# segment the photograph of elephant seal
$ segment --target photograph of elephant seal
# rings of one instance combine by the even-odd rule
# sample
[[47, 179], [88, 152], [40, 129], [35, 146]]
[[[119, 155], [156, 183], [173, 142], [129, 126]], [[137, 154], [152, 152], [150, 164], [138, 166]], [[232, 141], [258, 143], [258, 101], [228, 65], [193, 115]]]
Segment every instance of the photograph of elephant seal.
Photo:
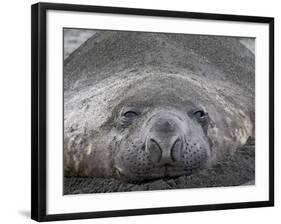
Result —
[[[255, 149], [254, 145], [255, 101], [255, 69], [254, 38], [141, 32], [123, 31], [92, 30], [93, 35], [64, 60], [64, 147], [63, 151], [64, 167], [64, 194], [166, 189], [244, 185], [254, 184], [255, 174]], [[72, 29], [64, 29], [64, 35]], [[68, 43], [64, 40], [64, 49]], [[82, 32], [87, 30], [73, 29]]]

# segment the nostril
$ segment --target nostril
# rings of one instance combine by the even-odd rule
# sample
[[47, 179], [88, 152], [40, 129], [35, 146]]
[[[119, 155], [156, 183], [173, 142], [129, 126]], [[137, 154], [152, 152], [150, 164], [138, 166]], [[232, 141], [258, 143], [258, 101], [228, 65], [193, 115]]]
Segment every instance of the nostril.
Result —
[[171, 151], [171, 157], [173, 161], [176, 161], [180, 159], [181, 158], [183, 143], [181, 139], [179, 137], [174, 143], [172, 146]]
[[162, 152], [162, 151], [158, 143], [153, 139], [149, 139], [147, 143], [147, 148], [150, 154], [151, 160], [154, 162], [159, 162], [161, 158]]

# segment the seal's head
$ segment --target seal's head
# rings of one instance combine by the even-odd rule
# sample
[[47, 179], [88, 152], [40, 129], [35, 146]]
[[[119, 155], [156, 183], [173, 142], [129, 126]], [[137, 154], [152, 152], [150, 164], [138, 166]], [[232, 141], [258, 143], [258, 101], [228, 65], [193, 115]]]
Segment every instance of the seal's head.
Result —
[[224, 156], [233, 153], [240, 146], [246, 143], [249, 136], [254, 136], [254, 57], [235, 38], [188, 35], [138, 33], [132, 32], [105, 32], [92, 38], [65, 61], [64, 72], [64, 176], [103, 177], [112, 177], [124, 179], [128, 181], [143, 181], [157, 178], [172, 177], [190, 174], [199, 169], [214, 164]]
[[[120, 102], [118, 98], [113, 101], [117, 104], [112, 111], [112, 118], [107, 120], [106, 125], [111, 131], [115, 137], [111, 141], [113, 163], [112, 166], [116, 177], [132, 181], [143, 181], [157, 178], [174, 177], [190, 174], [209, 165], [211, 160], [211, 149], [212, 143], [210, 133], [213, 123], [211, 116], [209, 114], [209, 107], [205, 107], [202, 99], [206, 99], [206, 93], [198, 91], [194, 92], [194, 86], [181, 77], [175, 77], [172, 75], [164, 75], [158, 76], [155, 72], [154, 75], [135, 82], [135, 85], [127, 88], [125, 93], [120, 95]], [[211, 114], [214, 114], [214, 110], [210, 109]]]
[[159, 104], [158, 105], [140, 104], [134, 104], [134, 106], [124, 106], [119, 113], [118, 124], [119, 140], [115, 151], [114, 164], [117, 175], [123, 178], [135, 181], [139, 181], [157, 178], [170, 177], [191, 174], [193, 171], [206, 166], [210, 155], [210, 146], [206, 133], [210, 120], [207, 112], [190, 102], [179, 103], [167, 106]]

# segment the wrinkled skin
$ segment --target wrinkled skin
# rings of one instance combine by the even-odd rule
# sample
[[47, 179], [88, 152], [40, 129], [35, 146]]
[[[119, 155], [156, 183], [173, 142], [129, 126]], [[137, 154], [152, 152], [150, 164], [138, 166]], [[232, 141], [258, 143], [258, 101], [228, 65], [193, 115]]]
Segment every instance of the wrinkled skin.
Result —
[[[139, 182], [152, 179], [167, 177], [174, 177], [191, 174], [197, 170], [211, 165], [224, 154], [230, 153], [234, 148], [245, 143], [252, 131], [250, 118], [242, 112], [234, 110], [235, 114], [227, 112], [226, 108], [234, 106], [216, 103], [207, 93], [202, 92], [194, 93], [192, 87], [186, 79], [174, 79], [174, 83], [180, 86], [182, 82], [182, 90], [168, 89], [169, 81], [166, 77], [161, 79], [151, 77], [150, 79], [141, 81], [138, 86], [126, 89], [126, 98], [114, 99], [115, 104], [111, 114], [100, 127], [98, 132], [89, 132], [85, 136], [77, 137], [76, 142], [71, 146], [77, 147], [75, 156], [80, 155], [76, 169], [70, 169], [69, 176], [109, 176], [128, 181]], [[160, 93], [154, 86], [165, 87], [166, 91]], [[249, 125], [241, 126], [244, 121], [248, 121]], [[188, 92], [193, 93], [191, 98]]]
[[[101, 37], [101, 44], [97, 45], [89, 41], [67, 60], [65, 65], [64, 118], [64, 176], [101, 177], [114, 177], [125, 181], [140, 182], [153, 179], [186, 175], [196, 172], [196, 170], [211, 166], [226, 155], [234, 153], [238, 146], [244, 145], [249, 137], [254, 135], [254, 87], [253, 55], [240, 46], [237, 40], [229, 38], [221, 39], [205, 36], [200, 38], [191, 36], [185, 39], [181, 36], [163, 35], [146, 34], [136, 35], [129, 32], [123, 32]], [[227, 52], [223, 60], [216, 53]], [[178, 37], [184, 43], [179, 47], [173, 47], [180, 43]], [[123, 54], [123, 58], [110, 56]], [[104, 63], [107, 59], [111, 65]], [[160, 54], [152, 57], [154, 53]], [[136, 47], [135, 43], [142, 47]], [[115, 52], [117, 48], [121, 52]], [[81, 60], [86, 58], [90, 60]], [[149, 52], [153, 48], [153, 52]]]

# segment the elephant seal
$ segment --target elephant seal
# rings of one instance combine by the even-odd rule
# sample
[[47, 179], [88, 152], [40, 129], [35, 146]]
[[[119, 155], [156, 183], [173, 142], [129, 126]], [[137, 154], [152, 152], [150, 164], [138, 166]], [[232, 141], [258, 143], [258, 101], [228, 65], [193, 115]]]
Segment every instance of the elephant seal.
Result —
[[237, 148], [245, 143], [249, 137], [254, 135], [254, 54], [239, 42], [239, 38], [212, 36], [114, 31], [99, 31], [66, 59], [64, 63], [64, 176], [101, 177], [113, 177], [128, 181], [140, 182], [157, 178], [172, 177], [191, 174], [198, 170], [211, 166], [226, 155], [234, 153]]

